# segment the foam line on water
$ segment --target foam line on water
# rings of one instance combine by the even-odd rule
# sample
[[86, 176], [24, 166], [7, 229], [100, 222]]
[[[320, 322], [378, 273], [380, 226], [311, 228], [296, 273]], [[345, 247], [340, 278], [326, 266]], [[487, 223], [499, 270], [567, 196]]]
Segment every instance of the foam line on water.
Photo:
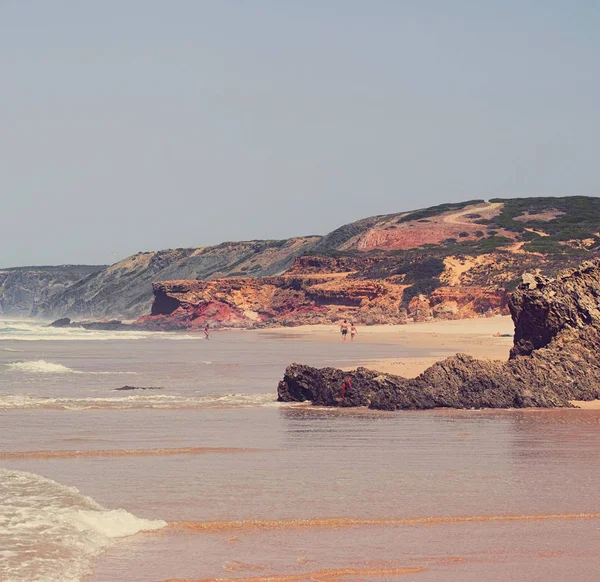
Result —
[[326, 528], [358, 527], [363, 526], [386, 526], [407, 525], [411, 526], [428, 525], [439, 525], [459, 523], [476, 523], [517, 522], [551, 520], [600, 519], [600, 513], [566, 513], [562, 514], [500, 515], [462, 516], [445, 516], [402, 518], [360, 518], [338, 517], [316, 518], [293, 520], [253, 520], [231, 521], [177, 521], [168, 523], [168, 529], [181, 530], [198, 533], [207, 532], [260, 529]]
[[282, 574], [264, 575], [241, 578], [221, 578], [195, 579], [171, 579], [165, 580], [162, 582], [298, 582], [307, 580], [311, 580], [316, 582], [323, 581], [334, 581], [341, 577], [374, 576], [390, 576], [416, 574], [424, 571], [425, 567], [413, 567], [378, 569], [347, 568], [337, 569], [326, 569], [298, 574]]
[[242, 453], [257, 452], [264, 449], [225, 447], [184, 447], [178, 448], [136, 449], [82, 450], [26, 451], [22, 451], [0, 452], [0, 459], [4, 460], [25, 459], [63, 459], [87, 457], [113, 457], [146, 456], [191, 455], [195, 455], [217, 453], [225, 454], [232, 453]]
[[167, 409], [229, 408], [248, 407], [282, 406], [276, 400], [274, 394], [223, 394], [196, 396], [185, 396], [162, 394], [150, 394], [144, 393], [125, 396], [117, 396], [78, 398], [64, 398], [44, 397], [14, 394], [0, 394], [0, 410], [44, 409], [77, 411], [102, 409], [113, 410], [124, 410], [144, 408]]

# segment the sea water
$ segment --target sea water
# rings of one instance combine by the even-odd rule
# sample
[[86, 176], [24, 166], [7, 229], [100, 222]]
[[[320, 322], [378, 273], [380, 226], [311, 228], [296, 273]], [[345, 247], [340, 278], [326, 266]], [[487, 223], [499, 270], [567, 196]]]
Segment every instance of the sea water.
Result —
[[[322, 580], [596, 580], [600, 562], [600, 519], [597, 489], [600, 478], [600, 412], [587, 410], [375, 412], [362, 409], [331, 409], [276, 403], [276, 386], [287, 364], [295, 360], [314, 365], [350, 365], [371, 359], [421, 354], [394, 342], [348, 344], [301, 340], [268, 333], [222, 332], [207, 341], [194, 334], [157, 334], [45, 328], [34, 322], [7, 322], [0, 326], [0, 580], [8, 582], [37, 581], [137, 582], [181, 579]], [[119, 391], [125, 385], [148, 389]]]

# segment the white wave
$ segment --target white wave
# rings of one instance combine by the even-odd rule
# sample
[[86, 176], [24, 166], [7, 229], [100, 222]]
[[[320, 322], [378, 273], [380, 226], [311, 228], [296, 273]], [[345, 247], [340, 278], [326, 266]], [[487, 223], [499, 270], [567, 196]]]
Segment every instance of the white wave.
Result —
[[0, 469], [0, 537], [2, 541], [2, 559], [0, 563], [0, 580], [7, 582], [78, 582], [90, 570], [91, 560], [110, 545], [113, 539], [134, 535], [139, 532], [160, 529], [166, 525], [165, 521], [141, 519], [122, 509], [112, 510], [105, 508], [73, 487], [68, 487], [36, 474], [19, 471]]
[[2, 348], [0, 351], [11, 352], [19, 352], [20, 350], [12, 348]]
[[6, 364], [7, 369], [11, 371], [17, 371], [40, 374], [54, 374], [77, 373], [84, 373], [69, 368], [63, 365], [45, 361], [46, 360], [38, 360], [36, 361], [24, 361], [14, 362]]
[[273, 394], [226, 394], [189, 397], [172, 395], [142, 394], [137, 395], [90, 398], [47, 398], [34, 396], [14, 394], [0, 394], [0, 410], [23, 409], [45, 409], [68, 410], [110, 409], [119, 410], [144, 408], [167, 409], [206, 408], [255, 407], [276, 406], [280, 405]]
[[119, 340], [139, 340], [153, 338], [157, 338], [173, 340], [197, 340], [204, 339], [199, 334], [174, 332], [131, 331], [121, 330], [117, 331], [101, 330], [88, 330], [81, 328], [52, 328], [41, 322], [23, 321], [9, 321], [5, 327], [0, 327], [0, 341], [96, 341]]
[[8, 371], [15, 371], [38, 374], [81, 374], [104, 375], [137, 375], [137, 372], [117, 371], [92, 371], [86, 372], [75, 370], [61, 364], [54, 363], [43, 360], [38, 360], [34, 361], [22, 361], [7, 363], [6, 367]]

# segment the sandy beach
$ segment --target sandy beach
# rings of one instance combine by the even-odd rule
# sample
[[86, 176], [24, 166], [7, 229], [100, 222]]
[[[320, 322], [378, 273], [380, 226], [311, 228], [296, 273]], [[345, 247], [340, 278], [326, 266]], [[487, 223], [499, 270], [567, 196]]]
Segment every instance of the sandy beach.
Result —
[[[508, 358], [513, 339], [514, 327], [510, 316], [495, 316], [497, 317], [462, 320], [438, 320], [422, 323], [412, 323], [405, 325], [379, 325], [359, 328], [354, 343], [388, 343], [418, 349], [430, 350], [433, 355], [426, 357], [407, 357], [372, 359], [366, 359], [361, 365], [368, 368], [405, 377], [415, 377], [435, 362], [460, 352], [479, 358], [504, 360]], [[312, 325], [293, 328], [282, 328], [263, 330], [257, 333], [266, 334], [277, 334], [309, 341], [324, 342], [341, 342], [339, 327], [334, 325]]]
[[[431, 350], [433, 355], [426, 357], [406, 357], [366, 359], [360, 365], [385, 373], [394, 374], [409, 378], [417, 376], [434, 363], [457, 353], [463, 353], [482, 359], [507, 360], [513, 343], [514, 326], [510, 316], [495, 316], [497, 317], [460, 320], [441, 320], [403, 325], [381, 325], [359, 328], [355, 343], [392, 343], [413, 348]], [[257, 333], [283, 335], [288, 338], [295, 337], [302, 340], [328, 343], [333, 342], [341, 342], [339, 327], [334, 325], [312, 325], [293, 328], [282, 328], [263, 330]], [[574, 401], [570, 402], [576, 407], [591, 410], [600, 410], [600, 400], [590, 401]], [[339, 367], [346, 369], [342, 362]]]

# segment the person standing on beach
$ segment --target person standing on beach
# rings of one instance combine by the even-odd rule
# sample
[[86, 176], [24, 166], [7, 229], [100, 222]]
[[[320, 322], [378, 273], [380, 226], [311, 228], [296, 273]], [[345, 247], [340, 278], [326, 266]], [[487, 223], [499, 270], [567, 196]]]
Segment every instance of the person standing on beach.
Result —
[[205, 339], [209, 340], [210, 338], [209, 330], [209, 326], [207, 323], [204, 329], [205, 337]]
[[351, 322], [350, 327], [350, 332], [351, 342], [353, 342], [355, 337], [357, 333], [357, 330], [353, 322]]
[[343, 342], [346, 342], [348, 331], [348, 324], [346, 319], [344, 319], [342, 325], [341, 323], [340, 329], [342, 336]]

